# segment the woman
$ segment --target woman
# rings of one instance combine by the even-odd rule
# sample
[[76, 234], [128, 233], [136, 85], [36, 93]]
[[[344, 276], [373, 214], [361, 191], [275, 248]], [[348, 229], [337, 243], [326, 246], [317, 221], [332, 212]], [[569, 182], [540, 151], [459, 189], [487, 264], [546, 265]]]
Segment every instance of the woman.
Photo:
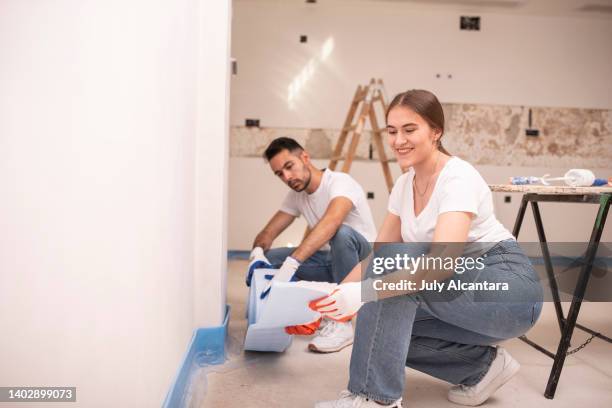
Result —
[[[494, 345], [504, 340], [522, 335], [532, 326], [540, 315], [542, 304], [542, 289], [532, 265], [513, 237], [494, 216], [491, 192], [482, 177], [470, 164], [449, 154], [442, 146], [441, 139], [444, 133], [444, 117], [441, 105], [433, 93], [422, 90], [412, 90], [396, 95], [386, 112], [388, 141], [402, 169], [407, 170], [396, 182], [389, 200], [388, 212], [377, 237], [378, 243], [463, 243], [467, 245], [480, 244], [488, 249], [482, 257], [483, 268], [458, 275], [457, 270], [449, 280], [466, 279], [475, 282], [503, 282], [508, 288], [503, 291], [464, 292], [443, 298], [438, 291], [407, 291], [398, 296], [378, 293], [378, 301], [362, 303], [361, 265], [357, 265], [332, 294], [310, 305], [325, 317], [342, 321], [350, 319], [359, 311], [351, 360], [348, 390], [341, 393], [338, 400], [319, 403], [316, 407], [400, 407], [405, 383], [405, 365], [455, 385], [448, 392], [448, 399], [455, 403], [474, 406], [482, 403], [518, 371], [519, 365], [504, 348]], [[419, 253], [412, 251], [411, 256], [416, 257]]]

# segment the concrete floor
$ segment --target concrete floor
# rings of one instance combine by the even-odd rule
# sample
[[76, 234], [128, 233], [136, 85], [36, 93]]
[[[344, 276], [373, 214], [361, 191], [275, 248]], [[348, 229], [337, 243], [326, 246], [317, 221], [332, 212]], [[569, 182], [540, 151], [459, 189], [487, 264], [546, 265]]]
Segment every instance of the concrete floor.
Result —
[[[289, 349], [281, 354], [242, 352], [241, 346], [246, 328], [245, 305], [247, 290], [243, 280], [247, 262], [231, 260], [229, 264], [228, 285], [228, 301], [232, 307], [229, 330], [231, 339], [229, 361], [206, 376], [207, 382], [199, 385], [200, 390], [206, 389], [202, 407], [240, 407], [312, 407], [315, 401], [335, 398], [339, 391], [346, 388], [351, 347], [333, 354], [315, 354], [307, 350], [308, 337], [297, 336]], [[612, 345], [596, 339], [580, 352], [567, 358], [554, 401], [546, 399], [543, 394], [552, 364], [552, 360], [519, 340], [506, 341], [504, 345], [522, 365], [521, 371], [484, 405], [490, 407], [612, 407]], [[445, 396], [449, 385], [441, 381], [408, 368], [404, 397], [404, 407], [440, 407], [457, 406], [446, 400]], [[612, 303], [588, 303], [582, 305], [580, 323], [608, 335], [612, 335]], [[555, 350], [559, 335], [552, 305], [546, 304], [539, 322], [527, 335], [550, 350]], [[580, 330], [576, 330], [572, 344], [576, 346], [589, 337]]]

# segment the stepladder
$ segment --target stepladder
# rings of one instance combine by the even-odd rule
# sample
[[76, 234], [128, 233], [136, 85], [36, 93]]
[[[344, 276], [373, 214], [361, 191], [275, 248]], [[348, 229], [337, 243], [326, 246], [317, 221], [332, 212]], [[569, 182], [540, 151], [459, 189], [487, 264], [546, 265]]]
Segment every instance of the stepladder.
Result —
[[[329, 170], [335, 170], [341, 164], [340, 171], [349, 173], [357, 151], [361, 137], [366, 130], [369, 122], [372, 137], [371, 146], [376, 149], [377, 155], [382, 168], [383, 174], [388, 191], [391, 192], [394, 183], [389, 164], [389, 160], [384, 149], [383, 136], [384, 128], [380, 128], [378, 118], [382, 113], [383, 117], [382, 123], [386, 122], [384, 116], [387, 110], [386, 95], [383, 80], [372, 78], [367, 85], [358, 85], [351, 102], [328, 166]], [[304, 239], [308, 234], [311, 228], [307, 227], [304, 235]], [[348, 148], [344, 147], [348, 141]]]
[[[375, 149], [380, 162], [388, 191], [390, 192], [393, 186], [393, 179], [389, 165], [389, 160], [384, 149], [383, 136], [384, 129], [379, 126], [379, 115], [386, 113], [387, 105], [384, 85], [382, 80], [372, 78], [367, 85], [358, 85], [352, 100], [330, 160], [328, 168], [333, 171], [342, 163], [341, 172], [349, 173], [361, 138], [364, 133], [369, 122], [371, 130], [371, 146]], [[348, 141], [348, 148], [344, 147]], [[383, 116], [381, 123], [385, 121]]]

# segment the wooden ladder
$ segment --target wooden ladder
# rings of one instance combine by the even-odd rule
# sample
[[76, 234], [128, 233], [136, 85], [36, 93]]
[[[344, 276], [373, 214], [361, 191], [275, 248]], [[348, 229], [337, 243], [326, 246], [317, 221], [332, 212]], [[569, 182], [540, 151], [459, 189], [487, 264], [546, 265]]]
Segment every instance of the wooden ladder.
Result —
[[[386, 114], [387, 106], [384, 85], [381, 79], [375, 80], [373, 77], [368, 84], [364, 86], [360, 85], [356, 89], [355, 93], [328, 166], [331, 171], [335, 170], [339, 162], [343, 161], [341, 172], [349, 173], [362, 132], [363, 133], [366, 123], [369, 118], [372, 131], [372, 139], [378, 153], [378, 157], [382, 167], [388, 191], [390, 193], [393, 187], [393, 178], [389, 166], [389, 160], [386, 155], [382, 138], [383, 129], [379, 128], [375, 103], [378, 102], [382, 109], [383, 114]], [[346, 156], [343, 156], [344, 147], [350, 135], [350, 142]], [[303, 239], [309, 234], [310, 229], [307, 225]], [[355, 114], [359, 111], [358, 115]]]
[[[382, 108], [383, 114], [386, 113], [387, 107], [384, 85], [381, 79], [375, 80], [373, 77], [366, 86], [359, 85], [356, 90], [331, 158], [328, 168], [334, 171], [341, 160], [343, 163], [341, 171], [347, 173], [349, 172], [362, 134], [368, 119], [372, 130], [372, 141], [378, 153], [378, 157], [382, 167], [388, 190], [390, 192], [393, 186], [393, 180], [389, 166], [389, 161], [386, 155], [382, 138], [382, 133], [384, 130], [379, 127], [376, 109], [377, 101]], [[344, 146], [350, 137], [348, 149], [345, 156], [343, 156]]]

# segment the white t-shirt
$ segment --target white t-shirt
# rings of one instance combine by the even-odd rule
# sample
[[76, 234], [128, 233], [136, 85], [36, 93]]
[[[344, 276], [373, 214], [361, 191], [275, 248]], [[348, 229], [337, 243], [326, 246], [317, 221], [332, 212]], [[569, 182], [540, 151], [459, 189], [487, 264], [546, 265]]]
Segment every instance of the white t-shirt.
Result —
[[324, 169], [321, 182], [313, 193], [309, 194], [305, 191], [299, 192], [290, 190], [281, 206], [280, 211], [296, 216], [303, 215], [311, 229], [318, 223], [325, 213], [330, 202], [337, 197], [346, 197], [353, 203], [353, 207], [342, 223], [357, 231], [372, 243], [376, 237], [376, 230], [371, 211], [362, 188], [349, 174]]
[[475, 214], [469, 229], [467, 242], [481, 242], [494, 243], [513, 238], [512, 234], [495, 218], [491, 191], [482, 177], [472, 165], [458, 157], [451, 157], [440, 172], [429, 200], [426, 206], [417, 217], [414, 212], [413, 184], [414, 172], [412, 168], [397, 179], [390, 196], [388, 208], [389, 212], [399, 216], [401, 220], [401, 234], [404, 242], [432, 242], [438, 216], [443, 213], [456, 211], [469, 212]]

